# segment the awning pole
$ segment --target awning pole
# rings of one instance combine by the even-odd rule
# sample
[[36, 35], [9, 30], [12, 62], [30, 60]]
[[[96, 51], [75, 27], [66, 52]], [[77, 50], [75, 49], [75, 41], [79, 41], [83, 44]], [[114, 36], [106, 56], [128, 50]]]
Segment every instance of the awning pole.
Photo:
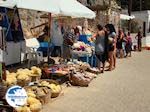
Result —
[[13, 21], [17, 8], [16, 6], [14, 7], [13, 16], [10, 21], [8, 28], [6, 32], [6, 38], [8, 34], [11, 27], [11, 25]]
[[51, 13], [49, 13], [48, 16], [48, 23], [49, 27], [48, 36], [49, 37], [48, 42], [48, 50], [47, 52], [48, 56], [48, 60], [47, 58], [49, 64], [50, 59], [50, 44], [51, 40], [50, 42], [51, 38], [51, 29], [52, 17]]

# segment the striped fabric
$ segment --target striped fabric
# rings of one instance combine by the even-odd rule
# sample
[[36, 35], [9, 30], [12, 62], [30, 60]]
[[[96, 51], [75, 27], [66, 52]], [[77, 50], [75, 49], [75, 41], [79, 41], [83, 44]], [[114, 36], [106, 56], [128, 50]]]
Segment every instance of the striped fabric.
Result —
[[76, 37], [74, 33], [70, 32], [66, 32], [63, 37], [64, 39], [64, 44], [67, 45], [68, 45], [67, 40], [70, 39], [73, 41], [77, 38]]

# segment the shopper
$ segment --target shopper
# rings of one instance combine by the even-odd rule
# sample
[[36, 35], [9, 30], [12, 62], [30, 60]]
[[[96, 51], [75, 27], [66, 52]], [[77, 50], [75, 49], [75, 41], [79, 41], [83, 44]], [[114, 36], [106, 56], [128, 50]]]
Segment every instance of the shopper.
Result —
[[74, 34], [73, 29], [72, 29], [69, 27], [68, 27], [63, 37], [64, 41], [63, 42], [63, 58], [68, 61], [69, 59], [70, 61], [71, 55], [71, 47], [76, 39], [76, 35]]
[[124, 35], [122, 31], [123, 30], [119, 30], [117, 40], [117, 57], [122, 58], [123, 58], [123, 53], [124, 55], [123, 51], [123, 47]]
[[126, 38], [126, 48], [125, 46], [126, 50], [126, 56], [125, 56], [126, 58], [129, 54], [129, 57], [131, 57], [132, 45], [132, 39], [130, 35], [130, 32], [128, 32], [128, 34]]
[[[102, 74], [104, 72], [105, 66], [105, 61], [108, 60], [108, 37], [102, 26], [99, 24], [97, 26], [98, 31], [96, 35], [95, 46], [95, 53], [99, 61], [99, 68]], [[101, 68], [101, 63], [102, 65], [102, 71]]]
[[141, 31], [139, 31], [135, 38], [136, 40], [137, 38], [138, 51], [141, 51], [142, 49], [142, 36]]
[[123, 57], [127, 58], [126, 57], [127, 53], [126, 47], [127, 41], [127, 34], [126, 33], [122, 33], [124, 34], [123, 39], [122, 45], [123, 47]]
[[53, 20], [52, 23], [51, 39], [51, 42], [54, 46], [54, 48], [51, 55], [53, 57], [62, 57], [62, 51], [63, 39], [63, 35], [61, 30], [61, 26], [60, 28], [59, 24], [57, 20]]
[[109, 64], [109, 69], [108, 70], [110, 71], [114, 69], [115, 69], [116, 65], [116, 31], [114, 27], [115, 26], [111, 24], [107, 24], [105, 27], [108, 34], [108, 49], [109, 53], [108, 51], [109, 62], [110, 66]]
[[75, 42], [77, 42], [79, 40], [80, 34], [79, 30], [77, 26], [75, 26], [71, 28], [71, 32], [74, 33], [75, 37]]

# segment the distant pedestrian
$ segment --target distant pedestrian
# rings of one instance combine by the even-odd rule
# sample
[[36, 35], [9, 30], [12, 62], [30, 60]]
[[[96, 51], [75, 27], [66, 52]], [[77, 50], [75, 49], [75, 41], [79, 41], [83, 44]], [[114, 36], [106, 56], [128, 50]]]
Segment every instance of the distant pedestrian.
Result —
[[116, 55], [120, 58], [123, 58], [123, 47], [124, 35], [122, 31], [123, 30], [119, 30], [117, 40], [117, 49], [118, 53], [117, 54], [119, 55]]
[[124, 31], [123, 35], [124, 33], [122, 45], [123, 47], [123, 57], [126, 57], [127, 53], [126, 47], [127, 41], [127, 35]]
[[137, 38], [138, 51], [141, 51], [142, 49], [142, 36], [141, 31], [139, 31], [135, 38], [136, 40]]
[[129, 54], [129, 57], [131, 57], [132, 47], [132, 39], [130, 35], [130, 33], [129, 31], [126, 39], [126, 58]]

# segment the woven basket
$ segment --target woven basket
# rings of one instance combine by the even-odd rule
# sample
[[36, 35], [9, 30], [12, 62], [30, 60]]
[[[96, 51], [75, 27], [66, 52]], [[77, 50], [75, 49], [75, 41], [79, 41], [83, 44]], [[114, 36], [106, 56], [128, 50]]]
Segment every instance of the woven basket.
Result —
[[81, 80], [77, 77], [73, 75], [71, 78], [71, 84], [75, 86], [87, 87], [88, 86], [90, 82], [82, 80]]
[[[50, 84], [54, 83], [53, 84], [59, 85], [59, 83], [57, 81], [48, 79], [43, 79], [38, 82], [46, 81], [50, 83]], [[61, 90], [61, 91], [57, 92], [55, 92], [51, 91], [51, 98], [55, 98], [58, 97], [61, 92], [62, 91], [62, 87]]]
[[41, 110], [37, 110], [35, 111], [31, 111], [34, 112], [41, 112]]
[[[34, 112], [41, 112], [41, 110], [37, 110], [35, 111], [31, 111]], [[13, 112], [17, 112], [14, 108]]]
[[55, 98], [58, 97], [61, 92], [62, 91], [58, 92], [52, 92], [51, 98]]
[[37, 96], [37, 97], [40, 101], [42, 104], [46, 104], [49, 103], [50, 99], [51, 101], [51, 94], [52, 94], [50, 89], [46, 88], [48, 89], [48, 93], [45, 95], [41, 96]]
[[41, 78], [41, 76], [30, 76], [31, 78], [31, 82], [35, 82], [40, 80]]
[[26, 81], [22, 80], [17, 80], [17, 85], [22, 86], [20, 87], [29, 86], [27, 85], [31, 82], [31, 78], [28, 78], [30, 79]]
[[52, 74], [52, 75], [59, 76], [59, 77], [68, 75], [69, 73], [70, 72], [65, 72], [63, 73], [59, 72], [55, 72], [53, 73]]
[[2, 84], [0, 84], [0, 100], [4, 98], [7, 90], [7, 87]]
[[[38, 101], [39, 99], [42, 104], [47, 104], [51, 99], [51, 89], [50, 89], [46, 87], [38, 87], [41, 88], [46, 88], [48, 90], [46, 94], [47, 95], [37, 96], [36, 91], [33, 92], [36, 94], [36, 99], [37, 97]], [[33, 86], [27, 86], [23, 88], [27, 91], [33, 88], [31, 87]]]

